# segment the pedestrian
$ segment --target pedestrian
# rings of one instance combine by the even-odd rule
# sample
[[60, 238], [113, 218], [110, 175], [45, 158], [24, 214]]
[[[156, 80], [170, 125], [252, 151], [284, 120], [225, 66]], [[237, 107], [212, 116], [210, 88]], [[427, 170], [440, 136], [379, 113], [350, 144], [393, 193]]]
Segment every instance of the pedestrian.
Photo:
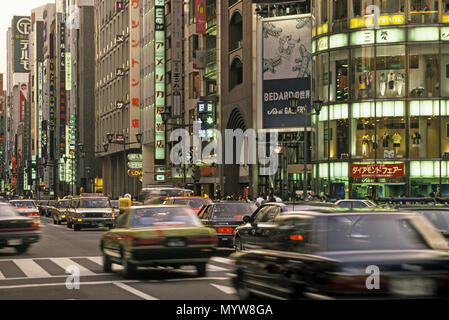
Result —
[[264, 200], [264, 196], [259, 196], [255, 201], [257, 206], [259, 206], [263, 203], [265, 199]]

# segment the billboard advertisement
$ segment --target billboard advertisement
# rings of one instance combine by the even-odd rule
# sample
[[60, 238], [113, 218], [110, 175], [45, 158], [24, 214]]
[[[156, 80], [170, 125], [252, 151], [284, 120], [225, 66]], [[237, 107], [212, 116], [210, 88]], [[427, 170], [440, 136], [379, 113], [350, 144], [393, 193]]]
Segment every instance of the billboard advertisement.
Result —
[[31, 23], [31, 18], [28, 16], [14, 16], [12, 30], [13, 28], [14, 46], [14, 73], [26, 73], [30, 71], [29, 56], [29, 48], [28, 50], [29, 42], [29, 35]]
[[[304, 111], [310, 112], [311, 102], [311, 72], [312, 65], [311, 56], [311, 15], [296, 15], [263, 19], [259, 28], [262, 47], [261, 69], [262, 83], [262, 128], [283, 128], [304, 126]], [[297, 97], [299, 101], [297, 108], [290, 108], [289, 98]]]
[[195, 0], [195, 8], [196, 28], [196, 33], [199, 34], [205, 34], [206, 32], [207, 25], [206, 14], [206, 0]]

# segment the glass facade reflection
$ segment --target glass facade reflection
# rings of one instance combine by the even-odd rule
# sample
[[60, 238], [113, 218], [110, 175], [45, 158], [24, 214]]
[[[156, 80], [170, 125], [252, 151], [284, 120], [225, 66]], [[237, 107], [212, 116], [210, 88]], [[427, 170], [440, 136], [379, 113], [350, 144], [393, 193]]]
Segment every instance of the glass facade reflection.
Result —
[[313, 35], [314, 90], [313, 100], [319, 99], [324, 102], [320, 115], [316, 116], [314, 142], [316, 147], [313, 151], [315, 189], [336, 198], [350, 198], [410, 196], [428, 196], [434, 192], [443, 197], [449, 197], [449, 0], [317, 0], [312, 3], [314, 20]]

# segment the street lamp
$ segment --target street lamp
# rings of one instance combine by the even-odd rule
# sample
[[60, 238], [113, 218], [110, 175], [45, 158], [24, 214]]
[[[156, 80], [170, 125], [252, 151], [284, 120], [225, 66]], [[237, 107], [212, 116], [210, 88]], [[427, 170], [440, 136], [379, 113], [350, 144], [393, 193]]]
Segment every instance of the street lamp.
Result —
[[303, 190], [303, 194], [304, 200], [306, 200], [307, 190], [307, 165], [308, 161], [307, 156], [309, 147], [308, 146], [307, 133], [308, 117], [314, 115], [319, 115], [322, 108], [323, 101], [318, 99], [313, 101], [312, 106], [315, 112], [315, 113], [311, 112], [307, 112], [307, 108], [299, 108], [299, 97], [293, 97], [289, 99], [289, 103], [291, 110], [295, 110], [300, 114], [304, 115], [304, 140], [303, 144], [304, 150], [303, 149], [304, 157], [304, 169]]

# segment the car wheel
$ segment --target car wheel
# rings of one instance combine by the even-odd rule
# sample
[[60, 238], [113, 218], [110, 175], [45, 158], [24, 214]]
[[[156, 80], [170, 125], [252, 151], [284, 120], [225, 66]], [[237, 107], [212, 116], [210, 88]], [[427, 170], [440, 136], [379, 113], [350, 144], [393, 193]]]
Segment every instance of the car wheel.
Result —
[[200, 277], [202, 277], [206, 276], [207, 271], [206, 269], [206, 265], [208, 264], [204, 263], [200, 263], [202, 264], [198, 264], [195, 266], [197, 270], [197, 275]]
[[236, 252], [244, 250], [243, 249], [243, 245], [241, 241], [240, 237], [236, 237], [234, 244], [234, 247]]
[[243, 281], [243, 275], [240, 271], [239, 273], [239, 276], [234, 280], [235, 282], [235, 286], [237, 293], [238, 297], [242, 300], [249, 300], [252, 296], [246, 285]]
[[74, 231], [79, 231], [80, 230], [80, 226], [76, 225], [73, 226]]
[[61, 221], [59, 219], [57, 222], [58, 225], [61, 225]]
[[16, 252], [20, 254], [24, 253], [28, 250], [29, 246], [30, 245], [22, 245], [20, 246], [16, 246], [15, 248]]
[[125, 251], [122, 251], [121, 263], [123, 267], [123, 275], [127, 278], [128, 278], [132, 276], [136, 273], [137, 269], [137, 267], [128, 260], [127, 256]]
[[54, 218], [53, 220], [53, 224], [57, 224], [57, 222]]
[[110, 259], [104, 251], [103, 252], [103, 268], [104, 272], [109, 273], [113, 272], [112, 271], [112, 263]]
[[72, 226], [73, 225], [69, 222], [67, 222], [67, 228], [71, 228]]

